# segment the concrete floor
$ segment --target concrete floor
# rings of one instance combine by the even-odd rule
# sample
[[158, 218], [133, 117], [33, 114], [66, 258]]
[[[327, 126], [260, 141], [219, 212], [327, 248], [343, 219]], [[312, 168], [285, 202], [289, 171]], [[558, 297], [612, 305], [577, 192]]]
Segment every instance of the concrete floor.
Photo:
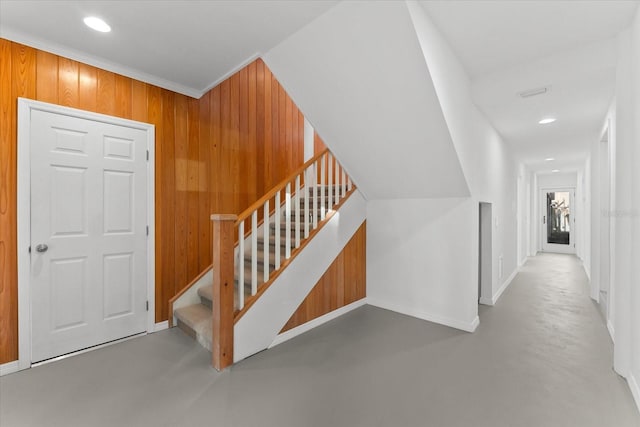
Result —
[[164, 331], [0, 378], [0, 423], [1, 427], [26, 426], [255, 426], [302, 427], [325, 426], [428, 426], [609, 427], [640, 426], [640, 418], [625, 381], [612, 371], [612, 345], [596, 306], [589, 299], [585, 274], [575, 256], [546, 254], [530, 259], [495, 307], [480, 307], [481, 325], [473, 335], [372, 307], [365, 306], [293, 340], [251, 358], [220, 374], [209, 368], [209, 354], [177, 329]]

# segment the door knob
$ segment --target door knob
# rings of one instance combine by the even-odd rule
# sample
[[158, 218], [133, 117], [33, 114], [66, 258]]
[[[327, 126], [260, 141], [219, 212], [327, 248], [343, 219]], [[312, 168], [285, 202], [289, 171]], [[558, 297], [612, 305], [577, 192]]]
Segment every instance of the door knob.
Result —
[[38, 244], [36, 247], [36, 251], [42, 253], [46, 252], [48, 250], [48, 246], [45, 244]]

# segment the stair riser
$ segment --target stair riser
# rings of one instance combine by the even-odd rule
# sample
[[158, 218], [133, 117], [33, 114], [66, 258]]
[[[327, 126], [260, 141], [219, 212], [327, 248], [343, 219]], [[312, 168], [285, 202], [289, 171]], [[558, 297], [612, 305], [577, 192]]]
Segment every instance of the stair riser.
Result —
[[[177, 319], [177, 327], [179, 328], [189, 336], [193, 339], [195, 340], [197, 335], [195, 331], [180, 319]], [[209, 307], [211, 307], [211, 303], [209, 300]]]

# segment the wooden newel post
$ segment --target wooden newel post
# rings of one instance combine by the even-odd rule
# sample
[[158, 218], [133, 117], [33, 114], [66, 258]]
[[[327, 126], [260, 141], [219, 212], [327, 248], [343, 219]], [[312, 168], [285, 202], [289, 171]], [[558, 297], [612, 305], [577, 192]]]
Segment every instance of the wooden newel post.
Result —
[[235, 242], [234, 226], [237, 219], [237, 215], [227, 214], [215, 214], [210, 217], [213, 222], [213, 295], [212, 307], [213, 317], [212, 340], [212, 366], [219, 371], [233, 364], [234, 322], [234, 249]]

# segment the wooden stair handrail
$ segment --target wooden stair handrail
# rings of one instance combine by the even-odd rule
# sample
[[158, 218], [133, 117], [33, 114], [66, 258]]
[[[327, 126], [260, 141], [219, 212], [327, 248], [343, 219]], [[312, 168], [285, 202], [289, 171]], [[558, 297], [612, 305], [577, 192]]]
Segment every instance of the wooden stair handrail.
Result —
[[247, 219], [257, 209], [263, 206], [265, 202], [275, 196], [276, 193], [283, 190], [286, 186], [289, 183], [315, 162], [327, 153], [330, 149], [326, 148], [325, 149], [311, 158], [293, 172], [290, 175], [275, 186], [268, 192], [237, 216], [236, 226], [241, 222]]

